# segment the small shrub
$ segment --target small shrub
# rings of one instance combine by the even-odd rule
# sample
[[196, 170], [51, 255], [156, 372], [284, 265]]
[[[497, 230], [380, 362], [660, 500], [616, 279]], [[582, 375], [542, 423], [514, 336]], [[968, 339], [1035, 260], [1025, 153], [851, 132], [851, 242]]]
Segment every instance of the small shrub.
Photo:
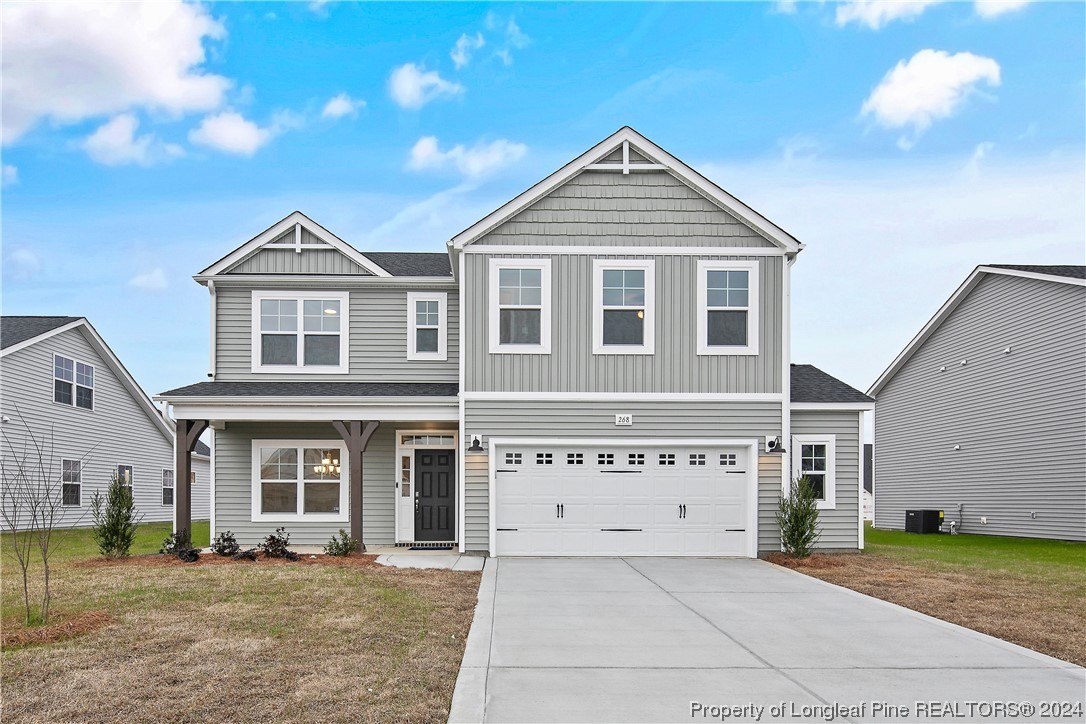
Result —
[[159, 550], [159, 554], [176, 555], [182, 550], [191, 548], [191, 541], [188, 529], [183, 529], [173, 533], [164, 539], [163, 543]]
[[792, 482], [789, 495], [779, 497], [776, 519], [784, 551], [789, 554], [801, 558], [809, 557], [820, 534], [817, 529], [818, 517], [817, 501], [814, 490], [805, 476]]
[[267, 558], [284, 558], [293, 561], [298, 560], [298, 554], [288, 549], [289, 541], [289, 536], [284, 527], [276, 528], [274, 533], [266, 536], [264, 540], [259, 546]]
[[257, 548], [251, 548], [246, 550], [237, 552], [231, 556], [232, 560], [239, 561], [245, 560], [248, 561], [257, 561]]
[[110, 558], [122, 558], [128, 556], [139, 523], [143, 516], [136, 515], [131, 487], [124, 484], [123, 479], [114, 474], [110, 478], [105, 499], [97, 490], [92, 500], [91, 510], [94, 523], [92, 534], [100, 552]]
[[333, 535], [328, 544], [324, 546], [323, 550], [325, 554], [332, 556], [349, 556], [357, 547], [357, 540], [351, 537], [345, 530], [341, 528], [336, 535]]
[[240, 547], [231, 531], [226, 531], [217, 535], [211, 546], [212, 552], [219, 556], [230, 557], [234, 556], [240, 552]]
[[200, 557], [198, 550], [189, 546], [188, 548], [179, 549], [176, 553], [176, 557], [183, 562], [189, 563], [193, 563], [198, 561]]

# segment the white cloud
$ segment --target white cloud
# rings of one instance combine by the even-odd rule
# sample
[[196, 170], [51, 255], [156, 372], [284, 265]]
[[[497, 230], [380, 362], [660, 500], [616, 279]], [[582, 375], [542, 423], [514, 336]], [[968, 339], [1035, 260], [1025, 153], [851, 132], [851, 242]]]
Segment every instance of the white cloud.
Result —
[[513, 62], [511, 51], [505, 48], [495, 51], [495, 56], [499, 58], [505, 66], [510, 66]]
[[943, 51], [927, 49], [918, 52], [909, 60], [900, 62], [887, 73], [863, 104], [861, 111], [862, 116], [873, 116], [880, 125], [889, 128], [912, 127], [913, 138], [902, 137], [898, 143], [904, 148], [911, 147], [917, 136], [931, 126], [935, 120], [952, 116], [970, 94], [974, 93], [978, 84], [983, 83], [992, 86], [1000, 85], [1000, 65], [993, 59], [964, 52], [951, 55]]
[[189, 132], [188, 137], [192, 143], [209, 147], [231, 154], [250, 156], [285, 130], [300, 127], [302, 121], [297, 115], [287, 112], [279, 112], [268, 127], [262, 127], [233, 111], [225, 111], [218, 114], [205, 117], [199, 127]]
[[129, 280], [129, 286], [145, 291], [154, 292], [165, 290], [168, 286], [168, 282], [165, 273], [161, 267], [157, 267], [136, 275]]
[[112, 166], [129, 164], [148, 165], [173, 157], [183, 155], [183, 149], [175, 144], [164, 144], [152, 133], [136, 136], [140, 121], [132, 114], [120, 114], [101, 126], [83, 141], [82, 147], [92, 159], [99, 163]]
[[440, 170], [452, 166], [467, 179], [476, 179], [514, 163], [524, 156], [527, 150], [526, 145], [501, 139], [488, 143], [480, 142], [469, 148], [459, 144], [445, 151], [441, 150], [437, 138], [433, 136], [426, 136], [419, 139], [409, 153], [408, 168], [418, 171], [427, 170]]
[[991, 19], [1023, 8], [1032, 2], [1032, 0], [976, 0], [974, 7], [977, 15], [985, 19]]
[[843, 26], [853, 22], [864, 25], [873, 30], [877, 30], [896, 20], [912, 20], [919, 16], [929, 7], [944, 0], [853, 0], [836, 6], [835, 21], [838, 26]]
[[965, 167], [965, 170], [968, 175], [975, 177], [980, 173], [982, 163], [995, 147], [994, 142], [981, 142], [975, 146], [973, 153]]
[[324, 118], [337, 119], [345, 116], [356, 117], [360, 109], [364, 108], [366, 104], [364, 100], [351, 98], [346, 92], [337, 95], [330, 99], [325, 105], [320, 116]]
[[500, 34], [500, 47], [495, 50], [494, 55], [500, 59], [504, 65], [508, 66], [513, 63], [512, 49], [522, 49], [531, 44], [532, 40], [520, 27], [512, 16], [507, 19], [490, 10], [485, 17], [484, 24], [487, 30], [493, 33]]
[[514, 19], [510, 18], [506, 25], [505, 32], [506, 41], [515, 48], [522, 49], [526, 47], [531, 43], [531, 39], [528, 35], [524, 33]]
[[414, 63], [407, 63], [394, 69], [389, 80], [390, 95], [397, 104], [404, 108], [417, 109], [438, 98], [458, 96], [465, 90], [460, 84], [443, 79], [436, 71], [427, 71]]
[[806, 135], [799, 134], [780, 139], [777, 144], [781, 151], [783, 161], [787, 164], [812, 160], [818, 157], [822, 148], [821, 144], [815, 139]]
[[481, 32], [477, 32], [474, 37], [464, 34], [460, 36], [450, 54], [456, 68], [459, 69], [469, 64], [474, 51], [484, 47], [485, 40]]
[[309, 10], [320, 17], [324, 18], [328, 17], [329, 12], [328, 8], [329, 0], [310, 0], [307, 6]]
[[0, 30], [4, 36], [3, 143], [12, 143], [44, 118], [57, 123], [73, 123], [89, 118], [139, 108], [176, 114], [211, 110], [219, 106], [232, 81], [222, 76], [206, 72], [200, 67], [205, 61], [204, 41], [225, 38], [226, 30], [202, 5], [173, 1], [148, 3], [101, 2], [69, 2], [16, 3], [6, 5], [0, 19]]
[[14, 185], [18, 183], [18, 170], [14, 165], [4, 164], [0, 173], [0, 183], [4, 186]]
[[41, 263], [40, 259], [36, 253], [30, 249], [24, 247], [15, 249], [9, 253], [5, 271], [11, 271], [16, 278], [27, 279], [34, 277], [41, 269]]
[[777, 0], [773, 4], [772, 11], [779, 14], [793, 14], [797, 12], [797, 0]]

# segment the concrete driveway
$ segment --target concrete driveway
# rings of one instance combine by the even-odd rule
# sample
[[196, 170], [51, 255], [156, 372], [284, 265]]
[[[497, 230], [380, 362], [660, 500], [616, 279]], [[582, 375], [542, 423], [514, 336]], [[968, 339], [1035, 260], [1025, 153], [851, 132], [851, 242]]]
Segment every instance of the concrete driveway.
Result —
[[479, 602], [456, 687], [450, 722], [575, 722], [936, 720], [943, 721], [1013, 720], [1082, 721], [1083, 713], [1056, 720], [1021, 708], [1000, 717], [995, 707], [1013, 704], [1040, 707], [1044, 701], [1082, 703], [1086, 690], [1086, 669], [756, 560], [634, 559], [489, 559], [485, 566]]

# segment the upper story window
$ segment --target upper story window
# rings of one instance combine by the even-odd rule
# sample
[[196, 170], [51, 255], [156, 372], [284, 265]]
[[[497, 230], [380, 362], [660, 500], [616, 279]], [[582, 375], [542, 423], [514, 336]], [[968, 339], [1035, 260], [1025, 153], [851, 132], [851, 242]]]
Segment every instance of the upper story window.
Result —
[[654, 350], [654, 320], [655, 262], [651, 260], [593, 260], [593, 348], [595, 354], [652, 354]]
[[252, 371], [259, 373], [346, 373], [348, 369], [348, 351], [349, 325], [345, 318], [349, 305], [349, 294], [345, 292], [305, 292], [253, 291], [252, 296]]
[[407, 294], [408, 321], [407, 360], [447, 360], [447, 292], [411, 292]]
[[700, 260], [698, 264], [697, 298], [698, 328], [698, 355], [757, 355], [759, 350], [758, 261], [716, 261]]
[[818, 509], [835, 509], [835, 435], [795, 435], [793, 439], [793, 477], [797, 478], [806, 477], [815, 492]]
[[489, 347], [491, 353], [513, 353], [550, 354], [550, 334], [551, 305], [550, 261], [542, 259], [491, 259], [489, 271]]
[[54, 401], [61, 404], [92, 410], [94, 402], [94, 367], [58, 354], [54, 356]]

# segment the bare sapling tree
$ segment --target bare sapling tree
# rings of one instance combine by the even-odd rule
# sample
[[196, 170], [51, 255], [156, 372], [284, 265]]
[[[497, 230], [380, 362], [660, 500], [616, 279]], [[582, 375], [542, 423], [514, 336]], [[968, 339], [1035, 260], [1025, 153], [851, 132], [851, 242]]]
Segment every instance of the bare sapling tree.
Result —
[[[55, 551], [53, 531], [65, 514], [63, 469], [55, 463], [53, 452], [53, 428], [46, 434], [36, 435], [16, 407], [17, 428], [9, 428], [11, 419], [2, 428], [3, 445], [0, 451], [0, 521], [10, 534], [10, 553], [18, 565], [21, 573], [26, 624], [47, 623], [51, 606], [51, 559]], [[31, 569], [36, 559], [41, 565], [41, 596], [36, 617], [31, 604]], [[85, 513], [81, 511], [74, 522], [78, 523]], [[81, 470], [85, 456], [78, 461]]]

